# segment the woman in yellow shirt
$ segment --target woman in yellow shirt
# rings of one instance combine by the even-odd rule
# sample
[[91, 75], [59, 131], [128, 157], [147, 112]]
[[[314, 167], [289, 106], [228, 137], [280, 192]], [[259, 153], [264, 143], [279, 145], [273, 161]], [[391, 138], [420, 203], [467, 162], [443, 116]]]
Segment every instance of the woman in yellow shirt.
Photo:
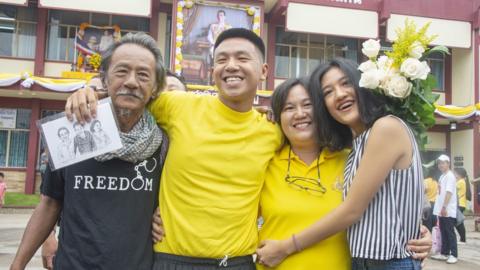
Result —
[[424, 180], [425, 199], [427, 199], [430, 206], [429, 208], [424, 208], [424, 211], [422, 219], [424, 225], [431, 231], [436, 222], [436, 218], [433, 214], [433, 210], [436, 198], [438, 194], [438, 181], [434, 178], [435, 170], [436, 169], [430, 168]]
[[[348, 151], [331, 152], [321, 146], [317, 140], [316, 123], [313, 117], [313, 107], [306, 89], [306, 79], [289, 79], [275, 90], [272, 99], [272, 106], [275, 118], [280, 124], [287, 142], [275, 156], [269, 165], [260, 199], [261, 214], [264, 219], [264, 224], [259, 233], [260, 241], [267, 239], [283, 239], [291, 237], [293, 233], [303, 230], [311, 224], [334, 209], [342, 202], [343, 172]], [[326, 240], [285, 259], [276, 269], [327, 269], [346, 270], [350, 269], [350, 256], [345, 232], [341, 232]], [[263, 265], [257, 265], [257, 269], [264, 269]]]
[[[455, 168], [454, 171], [457, 181], [456, 186], [457, 190], [458, 206], [459, 210], [463, 213], [466, 207], [467, 201], [467, 191], [470, 192], [468, 187], [467, 184], [469, 185], [468, 180], [468, 176], [465, 169], [463, 168]], [[462, 223], [457, 225], [456, 228], [460, 236], [460, 242], [466, 243], [466, 232], [465, 227], [463, 221]]]

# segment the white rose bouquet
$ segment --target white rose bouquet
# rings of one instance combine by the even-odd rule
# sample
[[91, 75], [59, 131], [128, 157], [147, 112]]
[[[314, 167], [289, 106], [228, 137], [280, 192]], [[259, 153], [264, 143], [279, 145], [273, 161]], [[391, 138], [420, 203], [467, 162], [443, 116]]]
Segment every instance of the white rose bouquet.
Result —
[[386, 53], [386, 55], [378, 56], [380, 49], [380, 42], [372, 39], [365, 41], [362, 45], [362, 53], [370, 59], [360, 64], [361, 77], [359, 83], [360, 87], [371, 89], [377, 94], [385, 96], [386, 100], [385, 108], [388, 112], [401, 118], [411, 126], [417, 138], [419, 146], [423, 148], [427, 141], [426, 130], [435, 124], [433, 103], [438, 99], [439, 95], [431, 92], [436, 84], [434, 76], [430, 74], [430, 68], [425, 60], [428, 55], [434, 52], [448, 54], [448, 49], [442, 45], [430, 49], [428, 45], [436, 36], [427, 37], [426, 33], [429, 23], [417, 30], [415, 23], [407, 19], [404, 29], [397, 29], [397, 37], [392, 46], [392, 51]]

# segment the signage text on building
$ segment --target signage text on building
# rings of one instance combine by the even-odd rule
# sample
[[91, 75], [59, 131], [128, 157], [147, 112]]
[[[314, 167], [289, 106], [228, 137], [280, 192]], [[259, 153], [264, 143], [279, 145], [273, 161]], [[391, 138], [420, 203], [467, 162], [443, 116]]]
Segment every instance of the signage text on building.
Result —
[[353, 4], [357, 4], [361, 5], [362, 4], [362, 0], [330, 0], [333, 2], [348, 3]]
[[0, 108], [0, 128], [9, 128], [14, 129], [16, 125], [16, 114], [17, 110], [15, 109], [8, 109]]

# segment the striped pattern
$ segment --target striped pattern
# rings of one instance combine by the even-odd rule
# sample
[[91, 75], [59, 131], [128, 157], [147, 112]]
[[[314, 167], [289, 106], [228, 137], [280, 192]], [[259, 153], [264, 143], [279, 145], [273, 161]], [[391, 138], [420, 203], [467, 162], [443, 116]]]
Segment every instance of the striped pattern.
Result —
[[[421, 222], [422, 205], [424, 193], [421, 160], [418, 147], [412, 132], [404, 122], [399, 119], [408, 130], [414, 149], [412, 163], [408, 169], [392, 170], [359, 221], [348, 229], [348, 239], [352, 257], [381, 260], [387, 260], [395, 258], [404, 258], [411, 257], [412, 253], [406, 250], [407, 240], [416, 239], [421, 235], [419, 230]], [[370, 131], [370, 128], [354, 139], [353, 148], [348, 158], [344, 174], [345, 178], [344, 197], [348, 194], [349, 189], [361, 160]]]

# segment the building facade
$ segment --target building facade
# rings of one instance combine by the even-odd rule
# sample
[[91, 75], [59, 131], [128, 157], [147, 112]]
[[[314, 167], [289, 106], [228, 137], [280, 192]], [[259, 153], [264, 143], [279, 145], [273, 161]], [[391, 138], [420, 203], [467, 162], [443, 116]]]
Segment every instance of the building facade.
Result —
[[[439, 105], [454, 105], [458, 107], [445, 107], [437, 115], [436, 125], [429, 131], [429, 144], [423, 154], [425, 163], [446, 152], [452, 158], [452, 165], [465, 167], [471, 179], [480, 177], [480, 118], [475, 107], [480, 101], [480, 51], [480, 0], [283, 0], [247, 1], [227, 0], [214, 2], [228, 8], [255, 7], [251, 14], [257, 16], [253, 20], [260, 28], [258, 32], [267, 44], [267, 62], [270, 68], [268, 78], [262, 89], [272, 90], [287, 78], [307, 75], [317, 64], [336, 57], [345, 57], [361, 63], [364, 59], [361, 53], [361, 43], [369, 38], [381, 39], [382, 50], [389, 50], [397, 27], [401, 27], [407, 16], [419, 25], [431, 21], [430, 32], [439, 35], [432, 45], [445, 45], [451, 50], [449, 56], [433, 55], [427, 59], [437, 80], [436, 92], [440, 94]], [[181, 8], [194, 4], [208, 4], [209, 1], [143, 0], [64, 1], [51, 0], [0, 0], [0, 171], [6, 172], [9, 189], [33, 193], [37, 190], [40, 180], [38, 171], [40, 154], [43, 148], [36, 125], [38, 119], [62, 111], [68, 92], [56, 90], [37, 82], [27, 88], [22, 82], [25, 77], [12, 84], [2, 83], [2, 78], [25, 73], [42, 78], [63, 78], [72, 70], [77, 57], [75, 38], [83, 24], [107, 27], [118, 26], [122, 34], [141, 31], [150, 33], [155, 39], [171, 69], [175, 70], [186, 56], [179, 57], [178, 46], [184, 27], [178, 27]], [[480, 199], [477, 191], [474, 197], [476, 208], [480, 213]]]

